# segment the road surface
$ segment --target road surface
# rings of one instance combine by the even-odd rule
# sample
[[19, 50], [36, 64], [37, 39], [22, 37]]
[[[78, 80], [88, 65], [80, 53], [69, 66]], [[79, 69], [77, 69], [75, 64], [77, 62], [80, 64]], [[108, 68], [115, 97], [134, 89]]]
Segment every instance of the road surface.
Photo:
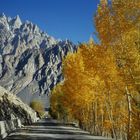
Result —
[[3, 140], [110, 140], [108, 139], [103, 137], [97, 136], [93, 136], [91, 135], [87, 132], [75, 127], [71, 126], [65, 125], [56, 121], [57, 120], [48, 119], [44, 119], [30, 126], [26, 126], [22, 128], [18, 129], [14, 132], [12, 133], [7, 137]]

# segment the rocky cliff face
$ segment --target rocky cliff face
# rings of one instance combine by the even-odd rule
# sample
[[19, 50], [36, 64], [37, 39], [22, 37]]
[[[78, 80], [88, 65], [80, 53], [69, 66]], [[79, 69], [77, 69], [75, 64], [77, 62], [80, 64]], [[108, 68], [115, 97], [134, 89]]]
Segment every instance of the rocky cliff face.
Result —
[[38, 28], [38, 26], [28, 21], [23, 24], [18, 16], [12, 18], [6, 17], [3, 13], [0, 17], [0, 85], [20, 97], [24, 102], [29, 103], [31, 100], [38, 99], [42, 100], [46, 106], [49, 106], [49, 94], [52, 88], [59, 82], [63, 79], [62, 72], [62, 58], [66, 56], [68, 52], [73, 52], [76, 50], [76, 46], [71, 42], [67, 40], [65, 41], [57, 40], [43, 32]]
[[35, 111], [34, 111], [26, 104], [25, 104], [18, 98], [14, 95], [10, 93], [6, 90], [4, 88], [0, 87], [0, 121], [9, 120], [7, 121], [12, 120], [13, 120], [17, 118], [19, 118], [23, 124], [29, 124], [36, 121], [36, 115]]

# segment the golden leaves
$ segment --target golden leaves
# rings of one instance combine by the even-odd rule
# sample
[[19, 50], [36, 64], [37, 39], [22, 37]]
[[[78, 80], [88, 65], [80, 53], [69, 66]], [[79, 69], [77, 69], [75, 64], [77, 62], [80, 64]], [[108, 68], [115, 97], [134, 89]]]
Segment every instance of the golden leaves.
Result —
[[[67, 112], [67, 116], [71, 116], [79, 121], [88, 130], [95, 134], [111, 134], [115, 138], [122, 138], [131, 139], [135, 134], [135, 136], [139, 135], [140, 113], [140, 96], [139, 94], [140, 90], [139, 85], [140, 87], [140, 40], [139, 13], [140, 2], [132, 0], [133, 1], [117, 0], [112, 0], [112, 5], [109, 4], [104, 0], [98, 7], [95, 19], [96, 28], [102, 45], [95, 44], [91, 38], [88, 44], [85, 43], [80, 45], [77, 53], [71, 54], [68, 55], [63, 62], [63, 72], [65, 79], [60, 89], [58, 88], [55, 93], [52, 102], [55, 110], [62, 114]], [[57, 104], [61, 105], [61, 109], [64, 109], [64, 111], [57, 109]]]

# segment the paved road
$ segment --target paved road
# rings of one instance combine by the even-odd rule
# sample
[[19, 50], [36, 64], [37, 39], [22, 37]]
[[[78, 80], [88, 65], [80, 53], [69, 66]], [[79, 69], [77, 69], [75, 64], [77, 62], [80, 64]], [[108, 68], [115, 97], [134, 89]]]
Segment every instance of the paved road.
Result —
[[26, 126], [22, 128], [18, 129], [14, 132], [9, 135], [5, 140], [110, 140], [103, 137], [93, 136], [92, 136], [87, 132], [75, 127], [70, 126], [61, 124], [54, 120], [50, 119], [44, 119], [30, 126]]

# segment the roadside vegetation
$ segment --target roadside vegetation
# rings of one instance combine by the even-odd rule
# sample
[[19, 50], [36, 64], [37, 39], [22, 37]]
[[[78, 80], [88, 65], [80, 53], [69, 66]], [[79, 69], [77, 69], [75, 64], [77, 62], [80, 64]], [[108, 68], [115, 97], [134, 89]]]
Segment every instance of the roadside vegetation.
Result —
[[31, 108], [36, 111], [37, 115], [39, 118], [43, 118], [45, 116], [45, 112], [43, 103], [41, 101], [37, 100], [33, 100], [30, 105]]
[[73, 54], [69, 54], [63, 61], [63, 72], [65, 80], [60, 84], [55, 87], [52, 93], [51, 102], [51, 111], [53, 115], [57, 119], [69, 121], [78, 121], [81, 128], [87, 130], [95, 135], [100, 135], [104, 136], [111, 137], [117, 140], [119, 139], [126, 140], [140, 140], [140, 1], [132, 0], [131, 1], [125, 0], [113, 0], [108, 3], [107, 0], [101, 0], [101, 2], [98, 6], [96, 14], [94, 18], [94, 22], [96, 29], [99, 42], [95, 43], [94, 39], [90, 39], [89, 43], [84, 43], [80, 44], [77, 52]]

